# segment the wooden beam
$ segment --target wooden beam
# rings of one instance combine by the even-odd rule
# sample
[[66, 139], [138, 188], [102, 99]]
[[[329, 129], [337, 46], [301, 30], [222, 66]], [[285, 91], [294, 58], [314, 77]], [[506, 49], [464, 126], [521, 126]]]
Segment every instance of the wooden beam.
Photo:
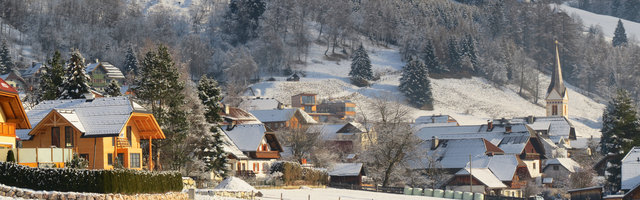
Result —
[[152, 139], [149, 139], [149, 161], [148, 163], [149, 167], [149, 171], [153, 171], [153, 161], [152, 146]]

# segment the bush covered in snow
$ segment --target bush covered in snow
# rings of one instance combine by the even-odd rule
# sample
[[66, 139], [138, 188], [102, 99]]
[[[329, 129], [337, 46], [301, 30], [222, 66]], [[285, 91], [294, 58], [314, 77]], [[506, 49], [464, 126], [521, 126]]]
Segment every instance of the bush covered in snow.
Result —
[[293, 185], [297, 182], [302, 181], [306, 184], [321, 185], [326, 185], [328, 182], [328, 174], [326, 170], [315, 169], [311, 168], [303, 168], [300, 164], [293, 162], [274, 162], [270, 170], [272, 174], [277, 173], [282, 173], [282, 178], [286, 185]]
[[69, 192], [118, 193], [127, 194], [150, 193], [163, 193], [182, 190], [182, 181], [181, 174], [177, 172], [150, 172], [130, 170], [83, 170], [66, 168], [58, 169], [33, 168], [16, 164], [4, 162], [0, 162], [0, 183], [21, 188], [25, 188], [38, 190]]

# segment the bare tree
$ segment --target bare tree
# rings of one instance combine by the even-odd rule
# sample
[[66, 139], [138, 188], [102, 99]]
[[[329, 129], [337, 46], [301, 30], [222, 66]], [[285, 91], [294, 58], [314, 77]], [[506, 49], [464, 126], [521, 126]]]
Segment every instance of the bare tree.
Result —
[[307, 131], [307, 128], [292, 128], [290, 129], [285, 129], [277, 131], [276, 133], [283, 143], [284, 146], [289, 147], [290, 152], [294, 160], [298, 161], [309, 156], [314, 148], [319, 143], [320, 139], [320, 131]]
[[593, 179], [596, 175], [595, 171], [589, 167], [583, 167], [583, 169], [576, 172], [570, 175], [570, 179], [571, 187], [574, 188], [579, 188], [590, 187], [595, 185]]
[[414, 134], [408, 123], [410, 115], [410, 110], [394, 100], [389, 96], [379, 97], [372, 101], [369, 106], [372, 111], [374, 111], [373, 118], [367, 118], [365, 113], [363, 113], [365, 119], [375, 127], [377, 135], [377, 140], [369, 142], [376, 144], [370, 146], [363, 154], [363, 160], [367, 163], [369, 171], [369, 176], [373, 178], [377, 183], [381, 183], [384, 186], [388, 186], [394, 183], [402, 181], [402, 168], [408, 168], [408, 162], [410, 159], [410, 153], [414, 152], [420, 141]]

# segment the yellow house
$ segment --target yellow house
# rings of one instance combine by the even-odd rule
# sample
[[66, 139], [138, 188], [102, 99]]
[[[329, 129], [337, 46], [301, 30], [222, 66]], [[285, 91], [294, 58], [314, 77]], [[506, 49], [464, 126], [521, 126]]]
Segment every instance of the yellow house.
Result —
[[16, 129], [27, 129], [32, 128], [30, 124], [21, 102], [18, 96], [18, 92], [8, 84], [2, 79], [0, 79], [0, 149], [10, 149], [16, 147]]
[[[142, 169], [142, 159], [143, 149], [140, 144], [140, 140], [148, 140], [152, 144], [154, 139], [164, 139], [165, 137], [154, 116], [139, 105], [133, 102], [127, 97], [109, 97], [109, 98], [62, 100], [54, 100], [42, 102], [26, 113], [32, 124], [37, 124], [31, 129], [18, 131], [17, 135], [21, 138], [23, 148], [71, 148], [75, 154], [86, 159], [91, 169], [114, 169], [114, 162], [119, 162], [124, 168], [133, 169]], [[153, 164], [150, 159], [146, 168], [153, 169]], [[150, 152], [152, 148], [147, 148]]]

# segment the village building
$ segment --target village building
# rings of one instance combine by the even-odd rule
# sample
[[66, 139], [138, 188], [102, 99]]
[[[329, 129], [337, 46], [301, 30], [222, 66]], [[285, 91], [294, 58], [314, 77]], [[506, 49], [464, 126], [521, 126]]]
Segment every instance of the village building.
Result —
[[[473, 185], [472, 187], [474, 192], [483, 192], [488, 189], [501, 196], [516, 197], [522, 197], [523, 193], [522, 190], [531, 178], [530, 174], [525, 163], [516, 156], [514, 155], [498, 155], [486, 156], [487, 155], [474, 157], [470, 162], [467, 162], [466, 166], [455, 174], [453, 178], [445, 185], [449, 188], [461, 191], [469, 191], [469, 168], [474, 178]], [[495, 181], [494, 177], [501, 182], [505, 186], [503, 186]], [[476, 176], [477, 173], [488, 173], [486, 174], [479, 174]]]
[[102, 91], [107, 87], [112, 80], [116, 80], [121, 87], [124, 83], [125, 77], [119, 69], [108, 62], [100, 62], [97, 59], [95, 63], [91, 63], [87, 65], [86, 70], [87, 75], [89, 75], [90, 79], [89, 85], [93, 88]]
[[252, 110], [264, 110], [285, 109], [284, 104], [283, 104], [279, 101], [273, 98], [256, 97], [254, 98], [244, 99], [239, 105], [238, 107], [242, 109], [251, 111]]
[[264, 110], [258, 110], [248, 111], [266, 126], [270, 130], [276, 131], [280, 130], [289, 129], [302, 128], [312, 124], [316, 124], [318, 122], [312, 118], [309, 114], [303, 110], [298, 108], [292, 108], [288, 109]]
[[[425, 127], [418, 130], [416, 134], [419, 138], [425, 141], [424, 144], [430, 146], [427, 148], [428, 154], [439, 156], [436, 159], [443, 168], [460, 168], [465, 166], [460, 163], [468, 160], [469, 155], [495, 154], [516, 155], [525, 163], [532, 178], [537, 178], [542, 176], [541, 166], [543, 158], [545, 160], [545, 150], [543, 145], [535, 132], [523, 124], [511, 124], [504, 122], [496, 123], [490, 122], [483, 125], [455, 126], [433, 127]], [[451, 141], [447, 142], [449, 140], [457, 141], [452, 144], [457, 145], [451, 148]], [[453, 158], [465, 155], [466, 159], [462, 158]], [[450, 164], [448, 160], [452, 160]]]
[[330, 178], [330, 185], [338, 185], [342, 184], [351, 185], [355, 185], [362, 186], [362, 178], [366, 175], [363, 163], [336, 163], [328, 170], [328, 174]]
[[348, 100], [326, 100], [318, 105], [318, 113], [329, 113], [327, 119], [323, 119], [322, 115], [318, 118], [321, 121], [328, 121], [332, 119], [336, 119], [350, 121], [354, 121], [356, 114], [356, 104]]
[[633, 147], [621, 161], [621, 190], [628, 191], [634, 188], [638, 185], [640, 185], [640, 169], [640, 153], [640, 147]]
[[2, 79], [8, 84], [15, 88], [19, 93], [23, 93], [27, 91], [32, 89], [30, 85], [21, 77], [18, 71], [12, 70], [12, 71], [6, 74], [0, 75], [1, 80]]
[[563, 81], [558, 46], [558, 41], [555, 41], [555, 63], [552, 75], [551, 83], [549, 85], [545, 99], [546, 103], [546, 116], [551, 117], [557, 117], [559, 116], [564, 117], [568, 117], [568, 100], [569, 100], [567, 88], [565, 86]]
[[378, 139], [375, 130], [371, 127], [367, 128], [361, 124], [353, 122], [347, 122], [349, 123], [329, 124], [317, 124], [309, 126], [307, 130], [308, 133], [319, 133], [322, 140], [333, 147], [336, 151], [345, 156], [367, 149], [367, 145], [373, 144]]
[[[566, 184], [571, 174], [572, 174], [581, 170], [581, 166], [571, 158], [555, 158], [551, 159], [545, 160], [545, 164], [543, 170], [544, 176], [547, 182], [551, 182], [552, 186], [556, 186], [552, 184], [559, 180], [564, 180], [559, 183], [563, 186]], [[550, 180], [547, 178], [551, 178]]]
[[595, 186], [593, 187], [581, 188], [568, 190], [567, 192], [571, 195], [571, 200], [599, 200], [603, 199], [603, 187], [601, 186]]
[[[143, 166], [143, 148], [140, 142], [147, 139], [151, 145], [154, 140], [166, 138], [153, 115], [128, 97], [107, 97], [109, 98], [89, 99], [59, 100], [44, 101], [34, 107], [26, 113], [33, 128], [18, 131], [17, 134], [20, 138], [24, 148], [72, 148], [74, 153], [87, 160], [90, 169], [113, 169], [116, 162], [125, 168], [140, 170], [144, 168], [152, 170], [154, 165], [151, 159], [147, 162], [147, 167]], [[150, 153], [153, 149], [147, 148]]]
[[444, 126], [459, 126], [459, 124], [456, 119], [448, 115], [428, 115], [424, 116], [421, 116], [415, 119], [413, 125], [412, 123], [412, 128], [418, 130], [421, 128], [425, 127]]
[[[17, 148], [16, 139], [16, 129], [30, 129], [31, 125], [25, 112], [17, 91], [3, 80], [0, 78], [0, 150], [7, 149]], [[4, 154], [0, 154], [0, 157], [6, 158], [6, 151]]]
[[526, 117], [509, 119], [510, 123], [521, 123], [526, 124], [535, 131], [542, 137], [548, 138], [556, 144], [565, 143], [570, 145], [570, 140], [576, 140], [576, 133], [574, 125], [570, 121], [567, 117], [563, 116], [557, 116], [539, 117], [530, 116]]
[[22, 77], [27, 83], [27, 85], [34, 86], [35, 86], [39, 85], [41, 70], [43, 69], [44, 65], [43, 63], [37, 63], [33, 62], [31, 67], [21, 70], [20, 69], [20, 73]]

